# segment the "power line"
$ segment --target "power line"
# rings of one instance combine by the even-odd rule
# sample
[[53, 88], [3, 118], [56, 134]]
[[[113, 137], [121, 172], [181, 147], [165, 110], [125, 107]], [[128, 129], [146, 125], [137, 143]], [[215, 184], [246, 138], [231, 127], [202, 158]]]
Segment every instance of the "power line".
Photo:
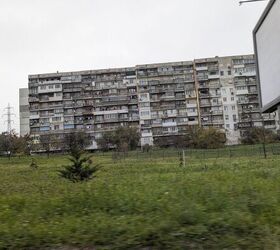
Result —
[[240, 1], [239, 4], [241, 5], [245, 3], [257, 2], [264, 1], [268, 1], [266, 0], [247, 0], [245, 1]]
[[6, 123], [7, 123], [7, 133], [9, 133], [10, 134], [12, 130], [12, 123], [14, 123], [14, 120], [12, 120], [12, 117], [16, 115], [13, 112], [12, 114], [13, 107], [9, 106], [11, 105], [9, 103], [8, 106], [4, 109], [7, 110], [7, 114], [6, 112], [2, 117], [5, 116], [3, 117], [7, 117], [7, 119], [3, 122]]

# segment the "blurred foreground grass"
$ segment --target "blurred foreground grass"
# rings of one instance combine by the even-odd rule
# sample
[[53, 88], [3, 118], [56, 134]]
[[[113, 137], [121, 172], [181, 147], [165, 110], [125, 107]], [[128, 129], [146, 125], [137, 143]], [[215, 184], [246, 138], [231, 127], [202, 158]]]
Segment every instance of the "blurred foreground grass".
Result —
[[16, 158], [10, 159], [0, 158], [0, 249], [67, 249], [71, 247], [95, 249], [280, 249], [280, 172], [279, 155], [271, 155], [266, 160], [256, 156], [226, 158], [188, 157], [186, 167], [180, 167], [179, 159], [176, 155], [160, 157], [131, 157], [121, 161], [113, 162], [110, 154], [95, 154], [92, 159], [103, 166], [95, 179], [85, 183], [74, 184], [58, 177], [57, 169], [67, 162], [65, 156], [35, 157], [39, 168], [35, 170], [30, 168], [31, 158]]

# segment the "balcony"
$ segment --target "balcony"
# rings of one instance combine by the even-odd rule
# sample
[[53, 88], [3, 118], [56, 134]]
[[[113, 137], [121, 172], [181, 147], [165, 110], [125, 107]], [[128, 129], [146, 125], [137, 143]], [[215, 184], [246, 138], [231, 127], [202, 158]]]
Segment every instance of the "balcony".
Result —
[[136, 81], [130, 82], [131, 81], [127, 81], [123, 83], [125, 84], [123, 85], [126, 85], [128, 87], [133, 87], [137, 86], [137, 85]]
[[196, 99], [198, 97], [195, 95], [189, 95], [187, 94], [185, 98], [186, 99]]
[[65, 93], [77, 92], [81, 92], [81, 88], [71, 88], [67, 87], [62, 91]]
[[198, 112], [187, 112], [187, 116], [190, 117], [198, 116]]
[[204, 81], [208, 80], [208, 75], [198, 75], [197, 77], [198, 81]]
[[188, 103], [190, 104], [186, 104], [186, 108], [197, 108], [197, 104], [195, 103]]
[[239, 105], [246, 104], [250, 104], [250, 103], [254, 104], [259, 103], [258, 99], [251, 99], [249, 100], [237, 100], [237, 104], [241, 104]]
[[208, 79], [216, 79], [220, 78], [220, 76], [217, 72], [217, 74], [212, 74], [214, 75], [209, 74], [208, 77]]
[[138, 116], [135, 116], [127, 118], [130, 120], [128, 121], [139, 121], [140, 117]]
[[196, 66], [196, 71], [208, 71], [208, 66]]
[[163, 122], [162, 125], [164, 127], [172, 127], [177, 126], [177, 122]]
[[162, 96], [161, 95], [160, 100], [174, 100], [175, 98], [175, 96]]
[[62, 101], [63, 99], [62, 95], [60, 96], [49, 97], [49, 101]]
[[181, 112], [176, 116], [179, 117], [187, 117], [187, 112]]
[[208, 89], [209, 88], [209, 84], [207, 83], [200, 83], [199, 85], [199, 89], [206, 89], [204, 88]]
[[205, 93], [201, 93], [200, 92], [199, 97], [204, 99], [211, 98], [210, 93], [204, 94]]
[[240, 71], [234, 72], [234, 76], [237, 77], [244, 76], [245, 78], [245, 76], [249, 77], [252, 76], [256, 76], [256, 71], [248, 71], [244, 70], [246, 71]]
[[177, 122], [178, 126], [187, 125], [188, 125], [188, 121], [179, 121]]
[[194, 77], [186, 77], [184, 81], [184, 82], [188, 82], [186, 83], [190, 82], [194, 82]]
[[153, 133], [152, 132], [148, 133], [145, 133], [143, 132], [141, 133], [142, 137], [152, 137], [153, 135]]
[[30, 115], [30, 118], [28, 119], [39, 119], [40, 117], [40, 115], [38, 114], [34, 115]]
[[213, 110], [212, 113], [212, 115], [223, 115], [223, 111], [221, 110]]
[[224, 120], [222, 119], [218, 120], [213, 120], [212, 123], [215, 124], [224, 124]]
[[276, 125], [264, 125], [265, 129], [276, 129]]
[[95, 115], [99, 115], [114, 114], [121, 114], [130, 112], [127, 110], [129, 109], [123, 109], [119, 110], [112, 110], [98, 111], [94, 111], [93, 114]]
[[220, 100], [219, 102], [211, 102], [211, 106], [221, 106], [223, 104]]
[[210, 107], [211, 105], [211, 103], [209, 102], [205, 103], [200, 103], [200, 107]]
[[249, 93], [248, 90], [249, 89], [245, 89], [239, 90], [237, 89], [236, 91], [236, 95], [245, 95]]
[[197, 125], [199, 124], [197, 120], [195, 121], [188, 121], [188, 125], [190, 126]]
[[29, 103], [34, 102], [39, 102], [39, 98], [37, 97], [29, 97], [28, 100]]
[[30, 127], [40, 127], [40, 123], [36, 122], [38, 123], [34, 123], [30, 122]]
[[176, 112], [172, 113], [166, 113], [164, 116], [164, 117], [169, 118], [177, 117], [178, 113]]
[[49, 97], [45, 97], [41, 96], [39, 100], [39, 102], [48, 102], [49, 101]]
[[[38, 94], [49, 93], [62, 92], [62, 86], [61, 86], [58, 88], [55, 87], [51, 88], [49, 88], [46, 84], [46, 88], [44, 89], [43, 89], [39, 87], [38, 90]], [[40, 85], [41, 87], [43, 86], [41, 85]]]

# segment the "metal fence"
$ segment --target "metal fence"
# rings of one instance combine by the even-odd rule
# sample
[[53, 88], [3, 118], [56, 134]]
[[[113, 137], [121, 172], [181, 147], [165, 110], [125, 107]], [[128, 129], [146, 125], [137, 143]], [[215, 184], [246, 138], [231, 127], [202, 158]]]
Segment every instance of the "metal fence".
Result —
[[263, 158], [278, 155], [280, 155], [280, 144], [270, 144], [264, 145], [266, 146], [262, 145], [245, 145], [231, 146], [215, 149], [181, 149], [173, 148], [161, 149], [151, 148], [148, 152], [144, 152], [139, 150], [135, 151], [123, 152], [115, 152], [97, 153], [100, 155], [109, 156], [117, 160], [122, 158], [131, 159], [147, 160], [150, 159], [167, 159], [169, 158], [180, 157], [183, 153], [186, 158], [204, 159], [211, 158], [221, 158], [252, 157], [256, 157]]

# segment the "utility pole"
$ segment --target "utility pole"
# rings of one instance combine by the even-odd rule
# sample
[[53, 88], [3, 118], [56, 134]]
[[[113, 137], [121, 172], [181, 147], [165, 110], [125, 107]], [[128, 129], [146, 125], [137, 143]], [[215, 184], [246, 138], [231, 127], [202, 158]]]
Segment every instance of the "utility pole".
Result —
[[6, 118], [5, 123], [7, 123], [7, 133], [10, 134], [12, 130], [12, 122], [13, 124], [14, 120], [12, 120], [12, 117], [16, 115], [13, 112], [12, 114], [13, 107], [9, 106], [11, 105], [9, 103], [8, 106], [5, 108], [6, 112], [2, 117], [5, 116], [3, 117], [7, 117], [7, 120]]
[[262, 123], [262, 143], [264, 156], [265, 160], [267, 158], [266, 143], [266, 137], [264, 119], [263, 115], [261, 115]]
[[258, 2], [263, 1], [267, 1], [265, 0], [248, 0], [244, 1], [240, 1], [239, 4], [240, 5], [244, 4], [245, 3]]

